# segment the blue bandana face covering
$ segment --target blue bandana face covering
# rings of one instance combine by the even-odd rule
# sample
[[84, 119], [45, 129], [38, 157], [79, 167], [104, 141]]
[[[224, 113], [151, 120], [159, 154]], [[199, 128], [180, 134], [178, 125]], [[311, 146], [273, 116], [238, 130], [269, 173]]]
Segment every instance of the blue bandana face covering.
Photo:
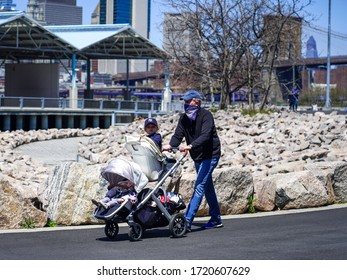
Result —
[[200, 108], [197, 106], [186, 104], [184, 104], [184, 107], [185, 113], [187, 116], [191, 121], [195, 121], [198, 109]]

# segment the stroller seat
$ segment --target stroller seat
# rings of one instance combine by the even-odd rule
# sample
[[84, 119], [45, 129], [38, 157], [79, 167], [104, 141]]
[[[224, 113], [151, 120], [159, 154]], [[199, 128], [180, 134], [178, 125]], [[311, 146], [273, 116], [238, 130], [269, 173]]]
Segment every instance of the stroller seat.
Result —
[[[94, 212], [94, 216], [98, 219], [105, 220], [105, 221], [109, 220], [113, 220], [124, 221], [125, 219], [129, 214], [133, 206], [129, 198], [128, 197], [125, 201], [120, 204], [117, 204], [112, 207], [108, 209], [104, 209], [103, 207], [99, 207], [95, 208]], [[115, 217], [117, 218], [119, 219], [115, 219]]]

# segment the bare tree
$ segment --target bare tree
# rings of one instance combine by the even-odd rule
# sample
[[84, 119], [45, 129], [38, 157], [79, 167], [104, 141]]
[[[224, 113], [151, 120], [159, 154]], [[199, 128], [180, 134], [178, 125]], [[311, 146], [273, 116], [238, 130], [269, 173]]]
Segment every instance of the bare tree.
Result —
[[[225, 109], [230, 102], [230, 92], [238, 90], [246, 86], [252, 94], [254, 88], [260, 88], [264, 94], [262, 107], [266, 104], [271, 83], [275, 61], [278, 57], [282, 36], [286, 22], [293, 16], [297, 17], [311, 1], [307, 0], [234, 0], [163, 0], [173, 13], [167, 13], [164, 22], [164, 49], [171, 54], [175, 63], [179, 63], [183, 69], [179, 72], [186, 77], [190, 75], [199, 76], [201, 83], [205, 83], [209, 91], [214, 87], [219, 87], [221, 95], [220, 109]], [[261, 71], [266, 67], [269, 74], [265, 84], [260, 78]], [[269, 15], [273, 16], [269, 22]]]

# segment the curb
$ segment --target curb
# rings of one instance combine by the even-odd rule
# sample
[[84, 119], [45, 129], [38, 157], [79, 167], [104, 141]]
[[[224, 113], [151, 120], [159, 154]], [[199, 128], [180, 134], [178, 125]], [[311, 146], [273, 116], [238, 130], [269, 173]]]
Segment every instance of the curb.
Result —
[[[263, 217], [279, 215], [283, 215], [303, 213], [311, 212], [332, 210], [336, 209], [347, 208], [347, 203], [342, 204], [336, 204], [320, 207], [312, 208], [296, 209], [284, 210], [280, 210], [268, 212], [261, 212], [250, 214], [246, 214], [226, 215], [222, 216], [222, 219], [238, 219]], [[65, 226], [49, 227], [29, 229], [10, 229], [0, 230], [0, 234], [17, 233], [24, 233], [47, 232], [51, 231], [74, 230], [78, 230], [93, 229], [104, 228], [104, 224], [100, 224], [96, 225], [92, 225], [72, 226]], [[193, 222], [200, 221], [208, 221], [210, 217], [196, 217]], [[119, 223], [119, 227], [125, 227], [129, 225], [126, 223]]]

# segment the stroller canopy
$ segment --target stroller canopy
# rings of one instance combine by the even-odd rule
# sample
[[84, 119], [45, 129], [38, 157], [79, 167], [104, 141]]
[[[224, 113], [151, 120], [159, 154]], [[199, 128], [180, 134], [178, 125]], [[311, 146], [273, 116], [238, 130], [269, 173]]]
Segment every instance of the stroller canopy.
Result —
[[115, 185], [119, 182], [124, 180], [125, 178], [134, 183], [136, 192], [138, 193], [146, 186], [148, 182], [148, 178], [146, 176], [142, 171], [139, 165], [126, 159], [118, 157], [118, 158], [111, 160], [105, 169], [101, 174], [103, 178], [107, 180], [110, 184]]

